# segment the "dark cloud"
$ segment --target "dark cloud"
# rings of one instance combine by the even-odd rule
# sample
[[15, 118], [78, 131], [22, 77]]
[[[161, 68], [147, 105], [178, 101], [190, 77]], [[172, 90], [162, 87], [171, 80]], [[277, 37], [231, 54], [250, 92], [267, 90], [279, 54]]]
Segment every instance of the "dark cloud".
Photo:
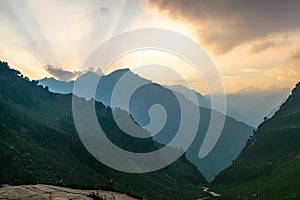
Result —
[[90, 67], [85, 70], [81, 71], [75, 71], [73, 72], [64, 70], [60, 68], [54, 67], [51, 65], [46, 65], [45, 68], [49, 74], [50, 73], [53, 76], [60, 80], [65, 81], [70, 81], [70, 80], [78, 77], [90, 71], [96, 73], [100, 75], [104, 74], [103, 73], [101, 68], [94, 68]]
[[257, 42], [256, 42], [250, 47], [249, 51], [252, 53], [259, 53], [264, 51], [272, 47], [280, 47], [290, 42], [286, 40], [270, 40], [264, 39], [262, 40], [261, 40]]
[[258, 53], [263, 51], [271, 47], [277, 46], [275, 45], [277, 44], [273, 41], [264, 41], [262, 42], [256, 43], [252, 45], [250, 49], [249, 49], [251, 53]]
[[300, 46], [294, 50], [291, 51], [291, 54], [290, 59], [300, 59]]
[[221, 0], [152, 0], [146, 1], [148, 6], [157, 8], [162, 12], [174, 18], [188, 21], [192, 23], [198, 31], [201, 42], [211, 45], [215, 50], [216, 53], [225, 53], [241, 43], [266, 36], [270, 34], [286, 32], [295, 30], [300, 27], [300, 0], [288, 0], [284, 1], [280, 0]]
[[79, 72], [74, 72], [66, 71], [60, 68], [56, 68], [51, 65], [46, 65], [45, 68], [47, 71], [48, 72], [55, 77], [60, 80], [67, 81], [71, 80], [73, 78], [77, 77], [79, 74]]

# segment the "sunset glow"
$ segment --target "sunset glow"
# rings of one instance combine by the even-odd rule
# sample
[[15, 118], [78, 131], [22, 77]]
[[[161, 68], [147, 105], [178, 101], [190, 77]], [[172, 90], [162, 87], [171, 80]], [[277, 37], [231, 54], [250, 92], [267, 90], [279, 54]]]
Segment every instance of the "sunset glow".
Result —
[[[31, 0], [18, 2], [5, 0], [1, 1], [0, 40], [2, 47], [0, 51], [0, 59], [9, 62], [12, 67], [19, 70], [31, 79], [39, 79], [56, 75], [51, 72], [52, 68], [73, 73], [79, 71], [82, 64], [91, 51], [104, 41], [117, 34], [131, 30], [148, 27], [170, 29], [190, 37], [206, 50], [218, 68], [228, 93], [250, 86], [262, 88], [267, 88], [272, 86], [292, 88], [300, 78], [300, 36], [299, 23], [287, 17], [282, 17], [276, 26], [272, 24], [262, 30], [253, 30], [254, 24], [250, 21], [251, 13], [239, 13], [222, 18], [229, 10], [218, 8], [207, 4], [210, 14], [206, 14], [205, 10], [197, 17], [194, 9], [201, 5], [195, 1], [189, 1], [191, 8], [186, 8], [180, 5], [181, 0], [177, 4], [162, 3], [165, 1], [115, 1], [101, 0], [81, 1], [77, 0], [71, 1], [45, 1]], [[115, 68], [135, 67], [144, 62], [138, 52], [137, 55], [131, 55], [121, 61], [117, 62]], [[185, 71], [186, 76], [196, 90], [206, 94], [202, 80], [194, 77], [192, 71]], [[175, 69], [186, 69], [177, 59], [168, 57], [168, 63]], [[176, 84], [176, 80], [167, 79], [159, 83], [170, 85]], [[269, 15], [265, 15], [264, 21], [269, 22], [268, 17], [275, 17], [274, 12]], [[149, 60], [153, 52], [142, 57]], [[288, 20], [293, 24], [287, 25]], [[242, 9], [242, 5], [237, 5]]]

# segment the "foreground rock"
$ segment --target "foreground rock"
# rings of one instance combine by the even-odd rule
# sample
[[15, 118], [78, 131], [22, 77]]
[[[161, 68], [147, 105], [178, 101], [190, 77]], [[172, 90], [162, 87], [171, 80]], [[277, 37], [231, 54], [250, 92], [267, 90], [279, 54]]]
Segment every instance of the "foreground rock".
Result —
[[2, 188], [0, 188], [0, 199], [15, 200], [71, 200], [69, 199], [76, 200], [92, 200], [91, 194], [95, 194], [93, 195], [98, 197], [93, 199], [114, 200], [134, 200], [135, 198], [129, 196], [124, 194], [114, 192], [98, 190], [80, 190], [67, 188], [48, 185], [38, 185], [13, 186]]

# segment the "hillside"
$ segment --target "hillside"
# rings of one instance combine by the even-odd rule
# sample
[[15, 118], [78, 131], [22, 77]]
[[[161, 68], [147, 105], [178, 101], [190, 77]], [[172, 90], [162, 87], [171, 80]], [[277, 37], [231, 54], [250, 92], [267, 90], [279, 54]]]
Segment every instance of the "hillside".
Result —
[[[71, 103], [72, 95], [52, 94], [34, 81], [30, 82], [27, 78], [23, 78], [20, 72], [9, 68], [7, 63], [0, 62], [0, 183], [14, 185], [42, 183], [47, 184], [65, 186], [76, 188], [98, 188], [124, 192], [147, 199], [183, 199], [181, 198], [193, 199], [201, 197], [204, 193], [197, 186], [207, 182], [193, 165], [183, 156], [168, 167], [155, 172], [143, 174], [136, 174], [122, 173], [105, 166], [92, 157], [83, 146], [77, 134], [72, 117]], [[153, 151], [161, 146], [150, 138], [142, 140], [138, 139], [132, 140], [113, 123], [111, 109], [100, 103], [96, 103], [97, 117], [110, 132], [109, 138], [123, 148], [139, 152]]]
[[249, 141], [247, 146], [237, 160], [232, 165], [217, 176], [212, 185], [213, 189], [222, 193], [223, 198], [231, 199], [235, 198], [262, 199], [300, 199], [300, 184], [299, 180], [300, 168], [300, 83], [298, 83], [287, 100], [271, 119], [266, 119], [258, 128], [253, 138]]

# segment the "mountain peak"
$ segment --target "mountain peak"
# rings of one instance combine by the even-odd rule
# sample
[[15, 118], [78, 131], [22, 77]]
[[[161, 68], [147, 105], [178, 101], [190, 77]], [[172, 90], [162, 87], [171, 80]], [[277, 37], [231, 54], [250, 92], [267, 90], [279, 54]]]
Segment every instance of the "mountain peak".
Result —
[[274, 85], [269, 86], [268, 88], [262, 89], [258, 87], [250, 86], [246, 87], [241, 89], [236, 92], [232, 93], [235, 94], [240, 94], [251, 93], [255, 93], [269, 91], [274, 91], [285, 90], [289, 90], [289, 88], [281, 88]]
[[236, 92], [234, 93], [251, 93], [258, 92], [262, 90], [261, 88], [252, 86], [248, 86], [248, 87], [243, 88], [239, 90]]
[[92, 71], [88, 71], [86, 72], [79, 76], [79, 77], [84, 76], [98, 76], [100, 75], [95, 72]]
[[56, 78], [52, 77], [46, 77], [44, 78], [36, 81], [40, 81], [38, 82], [43, 81], [58, 81]]
[[110, 73], [105, 76], [123, 75], [128, 72], [132, 73], [133, 74], [131, 70], [128, 68], [123, 68], [121, 69], [117, 69]]

